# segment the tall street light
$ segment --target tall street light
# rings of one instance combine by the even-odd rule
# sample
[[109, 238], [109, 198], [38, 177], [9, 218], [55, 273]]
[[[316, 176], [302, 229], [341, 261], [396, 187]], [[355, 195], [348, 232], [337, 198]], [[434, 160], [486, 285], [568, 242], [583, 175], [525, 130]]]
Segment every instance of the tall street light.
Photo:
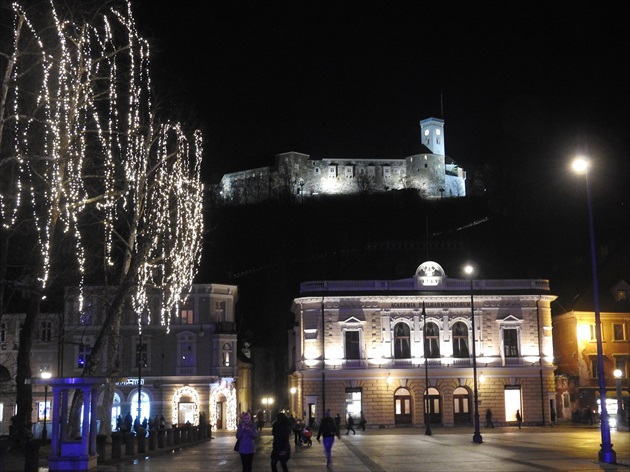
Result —
[[432, 431], [430, 425], [430, 417], [428, 392], [429, 388], [428, 373], [427, 346], [426, 335], [426, 315], [425, 304], [423, 300], [423, 306], [422, 310], [423, 318], [423, 322], [425, 333], [424, 351], [425, 371], [425, 425], [426, 423], [425, 435], [432, 435]]
[[[48, 389], [48, 385], [46, 382], [45, 386], [44, 409], [44, 415], [43, 426], [42, 430], [41, 437], [42, 444], [46, 444], [47, 440], [47, 413], [48, 409], [47, 400]], [[41, 373], [41, 378], [46, 380], [50, 379], [52, 375], [51, 372], [45, 371]]]
[[606, 463], [616, 463], [616, 454], [611, 443], [609, 420], [606, 405], [606, 387], [603, 354], [600, 311], [599, 306], [599, 298], [594, 231], [593, 219], [592, 198], [590, 185], [588, 175], [588, 171], [590, 164], [589, 160], [583, 157], [577, 157], [572, 164], [573, 170], [578, 173], [584, 173], [585, 179], [587, 198], [591, 261], [592, 268], [593, 300], [594, 304], [596, 336], [598, 369], [598, 375], [600, 396], [601, 416], [601, 437], [602, 441], [601, 448], [599, 452], [599, 461]]
[[478, 404], [478, 392], [477, 373], [476, 350], [476, 343], [475, 339], [476, 333], [474, 307], [474, 297], [473, 278], [474, 268], [470, 265], [464, 266], [464, 272], [469, 276], [470, 282], [470, 295], [472, 331], [472, 350], [473, 372], [474, 404], [474, 426], [475, 430], [473, 436], [473, 443], [482, 443], [483, 441], [480, 431], [479, 413]]

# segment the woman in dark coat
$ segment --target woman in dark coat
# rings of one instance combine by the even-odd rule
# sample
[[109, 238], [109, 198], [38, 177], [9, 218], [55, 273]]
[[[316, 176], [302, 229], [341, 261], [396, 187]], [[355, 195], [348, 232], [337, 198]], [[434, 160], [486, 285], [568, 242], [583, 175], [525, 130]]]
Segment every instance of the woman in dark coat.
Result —
[[287, 461], [290, 459], [291, 449], [290, 443], [291, 429], [287, 416], [283, 413], [278, 413], [272, 427], [273, 443], [271, 457], [271, 468], [272, 472], [278, 472], [277, 463], [280, 462], [283, 472], [288, 472]]

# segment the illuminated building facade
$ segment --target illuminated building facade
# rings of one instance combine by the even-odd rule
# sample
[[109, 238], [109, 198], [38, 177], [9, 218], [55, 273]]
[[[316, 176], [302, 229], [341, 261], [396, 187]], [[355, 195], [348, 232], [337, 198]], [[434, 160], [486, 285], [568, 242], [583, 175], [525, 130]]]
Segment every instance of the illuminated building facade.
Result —
[[[583, 420], [574, 416], [589, 406], [593, 411], [599, 408], [599, 375], [595, 323], [592, 293], [579, 298], [572, 310], [553, 316], [554, 348], [557, 371], [559, 417], [568, 419]], [[630, 344], [629, 340], [630, 326], [630, 305], [629, 300], [630, 286], [622, 279], [618, 279], [612, 284], [602, 284], [599, 299], [602, 334], [602, 347], [607, 409], [610, 415], [616, 415], [618, 409], [617, 400], [617, 382], [613, 373], [617, 368], [621, 373], [620, 384], [623, 401], [627, 412], [630, 406], [629, 396], [630, 390]]]
[[420, 152], [402, 159], [370, 158], [325, 158], [311, 159], [309, 155], [296, 152], [289, 152], [277, 155], [275, 165], [226, 174], [222, 178], [219, 188], [222, 201], [232, 204], [258, 203], [268, 199], [278, 199], [295, 198], [299, 200], [324, 195], [338, 195], [362, 193], [377, 193], [391, 190], [416, 189], [425, 199], [455, 197], [464, 197], [466, 193], [466, 172], [445, 154], [444, 121], [435, 117], [420, 121], [421, 137]]
[[[120, 346], [120, 380], [116, 385], [111, 417], [113, 426], [117, 416], [130, 413], [134, 419], [138, 413], [138, 395], [140, 394], [140, 419], [163, 415], [168, 425], [199, 424], [199, 415], [203, 412], [214, 429], [235, 429], [240, 400], [238, 380], [237, 341], [235, 322], [235, 309], [238, 298], [238, 286], [217, 284], [198, 284], [192, 286], [184, 301], [180, 302], [176, 313], [172, 314], [169, 331], [160, 324], [158, 293], [152, 295], [157, 298], [149, 304], [155, 312], [142, 317], [142, 336], [139, 335], [137, 315], [130, 308], [123, 316]], [[85, 287], [83, 308], [80, 312], [76, 290], [68, 290], [66, 296], [60, 358], [63, 359], [58, 375], [64, 377], [75, 377], [80, 375], [103, 323], [107, 298], [105, 291], [99, 287]], [[102, 367], [101, 376], [106, 376], [104, 355], [100, 363]], [[109, 416], [100, 411], [98, 415], [102, 418]], [[102, 393], [97, 403], [102, 404]]]
[[[472, 343], [476, 342], [479, 410], [483, 418], [488, 408], [492, 410], [495, 425], [515, 421], [516, 409], [522, 410], [524, 423], [537, 424], [549, 421], [551, 408], [556, 406], [550, 304], [556, 297], [551, 294], [547, 280], [493, 280], [448, 278], [440, 264], [428, 261], [421, 264], [412, 278], [397, 280], [319, 281], [302, 283], [300, 296], [294, 299], [292, 309], [297, 323], [290, 337], [290, 363], [293, 370], [289, 378], [291, 410], [308, 420], [321, 417], [325, 408], [334, 414], [351, 414], [356, 417], [363, 411], [370, 427], [419, 426], [429, 423], [442, 426], [471, 425], [473, 421], [473, 372]], [[477, 331], [473, 339], [473, 325]], [[474, 310], [474, 326], [471, 317]]]

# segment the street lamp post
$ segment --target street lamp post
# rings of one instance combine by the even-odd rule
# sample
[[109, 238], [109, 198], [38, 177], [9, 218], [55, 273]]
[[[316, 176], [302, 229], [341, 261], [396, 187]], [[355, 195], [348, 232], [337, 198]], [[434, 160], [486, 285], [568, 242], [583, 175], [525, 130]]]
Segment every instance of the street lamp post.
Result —
[[616, 454], [611, 443], [609, 420], [606, 405], [606, 387], [603, 354], [600, 311], [595, 244], [591, 190], [588, 176], [589, 160], [579, 157], [574, 160], [572, 165], [575, 172], [584, 173], [586, 186], [588, 213], [588, 218], [590, 241], [590, 249], [593, 285], [593, 296], [595, 319], [599, 388], [601, 412], [601, 437], [602, 441], [601, 448], [599, 452], [599, 461], [606, 463], [616, 463]]
[[[43, 426], [42, 430], [41, 437], [42, 444], [46, 444], [47, 440], [47, 414], [48, 408], [47, 404], [48, 384], [45, 384], [44, 408], [44, 415]], [[52, 374], [47, 371], [41, 373], [41, 377], [46, 380], [50, 379]]]
[[474, 426], [473, 443], [482, 443], [483, 439], [480, 430], [478, 402], [477, 364], [476, 359], [476, 343], [475, 339], [476, 333], [474, 307], [474, 297], [473, 276], [474, 268], [468, 264], [464, 269], [465, 273], [469, 275], [470, 281], [470, 292], [472, 335], [472, 355], [473, 367], [474, 411]]
[[426, 330], [426, 314], [425, 305], [423, 301], [423, 321], [425, 333], [424, 351], [425, 371], [425, 406], [424, 404], [425, 412], [425, 425], [426, 423], [425, 435], [432, 435], [432, 431], [430, 425], [430, 418], [428, 392], [429, 387], [428, 378], [428, 368], [427, 353]]

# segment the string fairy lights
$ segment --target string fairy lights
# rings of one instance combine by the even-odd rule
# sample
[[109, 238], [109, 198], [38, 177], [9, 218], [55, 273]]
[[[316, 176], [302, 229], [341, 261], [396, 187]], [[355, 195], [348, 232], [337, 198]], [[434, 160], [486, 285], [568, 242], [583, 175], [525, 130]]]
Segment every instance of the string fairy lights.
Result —
[[[138, 267], [132, 295], [133, 306], [141, 331], [142, 313], [150, 313], [148, 292], [161, 290], [160, 322], [168, 328], [171, 314], [192, 282], [200, 261], [203, 226], [201, 167], [203, 150], [201, 134], [197, 131], [188, 137], [179, 123], [159, 122], [154, 109], [150, 76], [150, 47], [137, 31], [129, 1], [121, 1], [125, 8], [103, 10], [88, 22], [66, 20], [79, 17], [68, 14], [61, 2], [50, 0], [47, 19], [40, 13], [32, 19], [23, 3], [14, 3], [14, 42], [9, 64], [11, 86], [6, 100], [10, 116], [4, 126], [14, 154], [5, 158], [5, 168], [12, 176], [0, 192], [0, 216], [3, 227], [10, 230], [28, 220], [40, 250], [37, 288], [44, 294], [49, 287], [56, 253], [72, 241], [71, 255], [80, 292], [78, 308], [82, 310], [82, 291], [87, 273], [97, 272], [95, 265], [102, 262], [101, 271], [109, 281], [122, 281], [132, 267]], [[134, 266], [134, 257], [142, 262]]]

